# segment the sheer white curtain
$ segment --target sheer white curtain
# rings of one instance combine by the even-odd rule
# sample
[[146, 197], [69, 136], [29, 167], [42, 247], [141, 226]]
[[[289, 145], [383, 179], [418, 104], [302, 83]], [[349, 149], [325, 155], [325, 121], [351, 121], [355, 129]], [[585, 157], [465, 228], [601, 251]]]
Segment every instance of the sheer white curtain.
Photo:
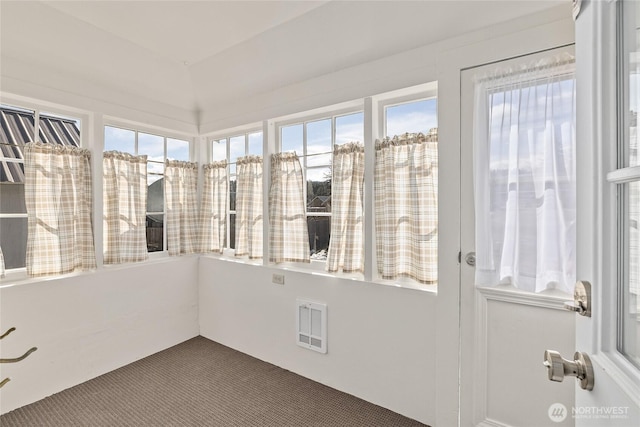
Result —
[[574, 65], [571, 60], [550, 59], [524, 70], [508, 70], [497, 76], [486, 78], [476, 83], [474, 118], [474, 158], [476, 234], [476, 285], [483, 286], [510, 284], [526, 291], [539, 292], [551, 288], [572, 292], [575, 281], [576, 222], [575, 127], [575, 88]]
[[199, 252], [198, 247], [199, 234], [197, 204], [197, 186], [198, 164], [194, 162], [167, 160], [165, 171], [165, 198], [167, 221], [167, 248], [170, 256], [190, 254]]
[[263, 162], [262, 156], [246, 156], [237, 158], [237, 174], [235, 240], [235, 256], [246, 256], [250, 259], [261, 259], [263, 255]]
[[90, 165], [90, 154], [89, 150], [55, 144], [30, 143], [25, 146], [25, 199], [28, 221], [26, 268], [29, 276], [39, 276], [68, 273], [77, 270], [94, 269], [96, 265], [91, 217], [92, 207], [92, 189]]
[[115, 264], [142, 261], [148, 259], [146, 235], [147, 176], [147, 156], [136, 156], [126, 153], [112, 151], [103, 153], [103, 202], [104, 206], [103, 225], [103, 238], [104, 264]]
[[276, 263], [287, 262], [310, 262], [309, 240], [304, 195], [304, 180], [300, 162], [296, 153], [278, 153], [271, 156], [271, 182], [269, 198], [270, 242], [270, 262]]
[[199, 223], [201, 239], [200, 240], [200, 252], [205, 253], [222, 253], [224, 248], [226, 233], [226, 211], [228, 204], [228, 186], [227, 161], [218, 161], [203, 166], [204, 173], [202, 203]]
[[332, 204], [331, 235], [326, 266], [328, 272], [364, 272], [363, 235], [363, 197], [364, 175], [364, 146], [359, 143], [350, 143], [334, 147], [332, 167]]
[[438, 210], [438, 154], [437, 129], [433, 129], [427, 134], [406, 134], [376, 142], [375, 177], [376, 252], [379, 275], [384, 279], [395, 279], [402, 276], [411, 278], [423, 284], [437, 284]]

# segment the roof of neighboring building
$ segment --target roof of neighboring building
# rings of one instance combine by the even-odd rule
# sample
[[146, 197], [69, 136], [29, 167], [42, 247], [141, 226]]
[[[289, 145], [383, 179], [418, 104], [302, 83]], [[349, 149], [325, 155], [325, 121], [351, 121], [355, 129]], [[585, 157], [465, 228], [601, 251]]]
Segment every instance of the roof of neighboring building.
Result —
[[309, 206], [322, 206], [328, 204], [326, 203], [331, 203], [331, 196], [316, 196], [309, 202]]
[[[4, 106], [0, 106], [0, 182], [10, 182], [19, 183], [24, 181], [24, 163], [13, 161], [13, 159], [24, 160], [24, 144], [33, 141], [34, 125], [35, 121], [34, 112], [26, 110], [22, 110]], [[80, 132], [75, 120], [40, 114], [39, 119], [39, 140], [45, 143], [53, 143], [80, 147]]]

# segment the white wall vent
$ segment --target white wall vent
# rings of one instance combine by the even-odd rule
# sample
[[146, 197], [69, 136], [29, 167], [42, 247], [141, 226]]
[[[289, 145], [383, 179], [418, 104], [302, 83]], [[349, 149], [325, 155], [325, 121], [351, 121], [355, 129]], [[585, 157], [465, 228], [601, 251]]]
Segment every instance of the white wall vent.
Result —
[[297, 313], [296, 322], [296, 341], [299, 346], [323, 353], [327, 353], [327, 308], [326, 304], [319, 303], [300, 299], [296, 299], [296, 306]]

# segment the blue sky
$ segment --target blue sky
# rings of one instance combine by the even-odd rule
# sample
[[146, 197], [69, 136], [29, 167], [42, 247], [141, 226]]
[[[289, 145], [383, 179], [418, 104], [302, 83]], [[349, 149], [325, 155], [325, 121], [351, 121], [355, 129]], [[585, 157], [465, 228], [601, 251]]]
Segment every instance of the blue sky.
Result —
[[[156, 135], [140, 132], [138, 134], [138, 152], [135, 151], [135, 131], [115, 127], [105, 126], [105, 151], [110, 151], [114, 150], [128, 153], [148, 156], [148, 179], [149, 185], [161, 178], [164, 171], [164, 137]], [[167, 138], [167, 158], [173, 160], [178, 160], [189, 161], [189, 145], [188, 141], [179, 139]]]

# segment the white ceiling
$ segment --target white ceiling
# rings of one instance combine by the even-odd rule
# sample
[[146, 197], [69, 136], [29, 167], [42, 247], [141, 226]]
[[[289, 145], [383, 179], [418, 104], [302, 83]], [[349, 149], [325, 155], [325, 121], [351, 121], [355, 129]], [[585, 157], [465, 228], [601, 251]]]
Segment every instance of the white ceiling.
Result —
[[81, 87], [101, 87], [115, 93], [124, 93], [197, 113], [230, 100], [247, 97], [428, 44], [549, 8], [570, 0], [515, 0], [344, 1], [21, 1], [0, 0], [0, 60], [15, 61], [72, 78]]
[[92, 25], [119, 39], [123, 39], [175, 62], [191, 65], [217, 54], [238, 44], [310, 11], [327, 1], [277, 1], [273, 2], [259, 1], [83, 1], [46, 1], [47, 5], [61, 12]]

